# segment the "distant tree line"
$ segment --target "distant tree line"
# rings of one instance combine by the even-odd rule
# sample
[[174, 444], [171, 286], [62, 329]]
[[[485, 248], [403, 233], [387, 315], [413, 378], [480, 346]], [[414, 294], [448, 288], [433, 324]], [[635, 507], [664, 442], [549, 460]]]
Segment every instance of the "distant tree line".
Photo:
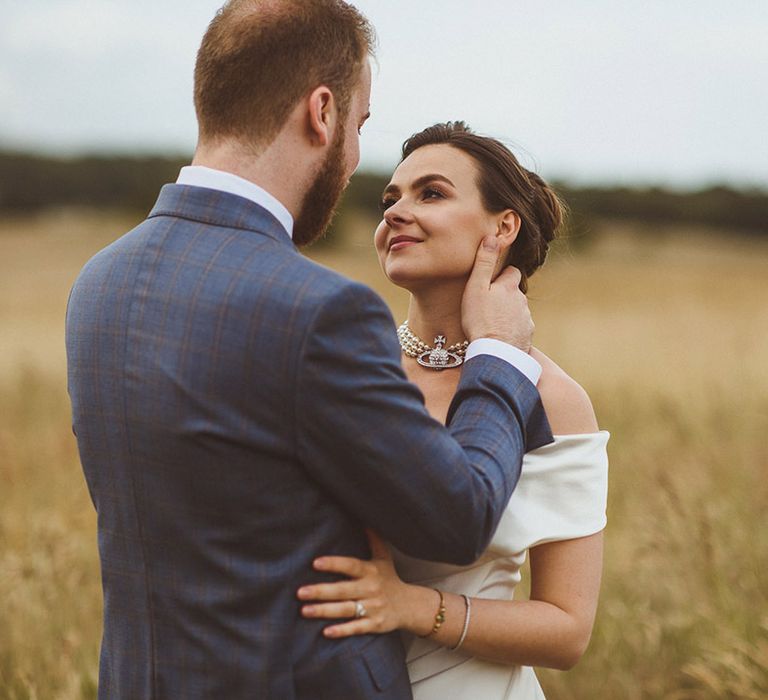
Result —
[[657, 187], [645, 188], [575, 188], [564, 185], [558, 187], [573, 212], [591, 217], [642, 220], [648, 222], [664, 223], [699, 224], [738, 230], [759, 235], [768, 235], [768, 190], [743, 190], [721, 185], [693, 191], [673, 191]]
[[[72, 158], [58, 158], [0, 151], [0, 213], [32, 213], [51, 207], [76, 206], [129, 209], [144, 212], [150, 209], [162, 184], [175, 181], [181, 167], [189, 162], [187, 157], [150, 156], [142, 157], [112, 156], [87, 156]], [[716, 186], [696, 191], [675, 191], [661, 188], [593, 187], [576, 188], [563, 183], [557, 187], [570, 207], [576, 228], [585, 228], [585, 222], [595, 218], [629, 219], [665, 223], [701, 224], [768, 236], [768, 190], [745, 190], [724, 186]], [[344, 196], [342, 207], [377, 215], [380, 195], [387, 182], [387, 176], [368, 173], [357, 173]]]
[[0, 211], [21, 213], [33, 212], [52, 207], [76, 206], [148, 210], [152, 205], [162, 184], [175, 181], [181, 167], [190, 161], [186, 157], [142, 157], [86, 156], [71, 158], [57, 158], [16, 153], [0, 152]]

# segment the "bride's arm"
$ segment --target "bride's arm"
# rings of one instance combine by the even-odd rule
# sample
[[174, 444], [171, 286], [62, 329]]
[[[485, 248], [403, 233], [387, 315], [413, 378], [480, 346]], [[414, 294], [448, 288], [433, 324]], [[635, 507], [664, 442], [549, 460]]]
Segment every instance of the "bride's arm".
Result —
[[[471, 603], [471, 617], [467, 635], [461, 648], [465, 653], [503, 663], [537, 666], [566, 670], [574, 666], [587, 648], [594, 622], [600, 585], [603, 541], [602, 532], [583, 538], [541, 545], [531, 550], [531, 598], [526, 601], [503, 601], [472, 598]], [[462, 596], [446, 595], [447, 621], [434, 638], [447, 646], [455, 645], [462, 632], [465, 608]]]
[[[602, 571], [603, 536], [601, 532], [582, 538], [541, 544], [530, 550], [531, 578], [530, 600], [523, 601], [472, 600], [470, 628], [462, 648], [473, 655], [501, 662], [545, 667], [567, 670], [577, 663], [586, 649], [590, 638], [596, 612]], [[532, 353], [544, 368], [540, 389], [545, 408], [554, 433], [560, 435], [596, 432], [599, 427], [587, 393], [543, 353], [533, 348]], [[459, 638], [463, 622], [464, 600], [459, 596], [451, 596], [452, 618], [461, 617], [458, 628], [455, 621], [445, 633], [451, 632]]]
[[[512, 601], [471, 598], [471, 613], [467, 634], [461, 648], [468, 654], [507, 664], [540, 666], [568, 670], [580, 659], [589, 641], [596, 611], [602, 567], [602, 532], [588, 537], [539, 545], [531, 550], [531, 598], [525, 601]], [[341, 622], [326, 628], [326, 637], [339, 638], [360, 634], [383, 633], [399, 628], [421, 636], [428, 635], [433, 627], [440, 597], [433, 589], [404, 583], [397, 576], [385, 545], [373, 540], [374, 558], [370, 561], [341, 557], [323, 557], [321, 569], [349, 575], [353, 580], [312, 586], [301, 590], [299, 597], [311, 603], [301, 610], [306, 617], [331, 619], [350, 618], [354, 615], [355, 600], [363, 601], [368, 614], [365, 618]], [[430, 637], [448, 647], [454, 647], [461, 636], [466, 616], [464, 599], [460, 595], [444, 594], [446, 611], [444, 624]]]

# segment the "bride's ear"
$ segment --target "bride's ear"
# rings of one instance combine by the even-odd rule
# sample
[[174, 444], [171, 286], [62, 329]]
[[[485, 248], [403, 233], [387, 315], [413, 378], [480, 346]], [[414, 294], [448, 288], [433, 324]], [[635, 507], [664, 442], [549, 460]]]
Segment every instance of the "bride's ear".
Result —
[[497, 222], [497, 230], [496, 235], [503, 249], [509, 248], [516, 239], [519, 233], [521, 226], [521, 219], [518, 213], [513, 210], [507, 210], [499, 215]]

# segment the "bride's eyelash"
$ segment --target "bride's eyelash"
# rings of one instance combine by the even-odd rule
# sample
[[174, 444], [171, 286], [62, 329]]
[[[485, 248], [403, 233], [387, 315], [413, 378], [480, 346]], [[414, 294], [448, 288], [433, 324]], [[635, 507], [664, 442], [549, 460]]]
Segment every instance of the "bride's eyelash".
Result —
[[[422, 191], [420, 196], [424, 199], [431, 199], [435, 198], [442, 199], [446, 197], [446, 194], [438, 188], [433, 186], [427, 186]], [[379, 202], [379, 208], [382, 212], [395, 204], [398, 200], [392, 197], [384, 197]]]
[[445, 194], [439, 189], [433, 186], [429, 186], [424, 188], [422, 192], [422, 197], [427, 198], [432, 198], [433, 196], [439, 198], [444, 198]]

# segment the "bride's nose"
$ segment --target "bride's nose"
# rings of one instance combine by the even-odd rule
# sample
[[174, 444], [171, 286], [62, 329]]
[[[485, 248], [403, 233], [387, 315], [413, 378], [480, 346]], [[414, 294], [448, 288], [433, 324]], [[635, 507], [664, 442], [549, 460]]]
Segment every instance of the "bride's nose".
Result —
[[384, 210], [383, 218], [390, 227], [398, 225], [402, 225], [412, 221], [412, 215], [407, 205], [403, 198], [401, 198]]

